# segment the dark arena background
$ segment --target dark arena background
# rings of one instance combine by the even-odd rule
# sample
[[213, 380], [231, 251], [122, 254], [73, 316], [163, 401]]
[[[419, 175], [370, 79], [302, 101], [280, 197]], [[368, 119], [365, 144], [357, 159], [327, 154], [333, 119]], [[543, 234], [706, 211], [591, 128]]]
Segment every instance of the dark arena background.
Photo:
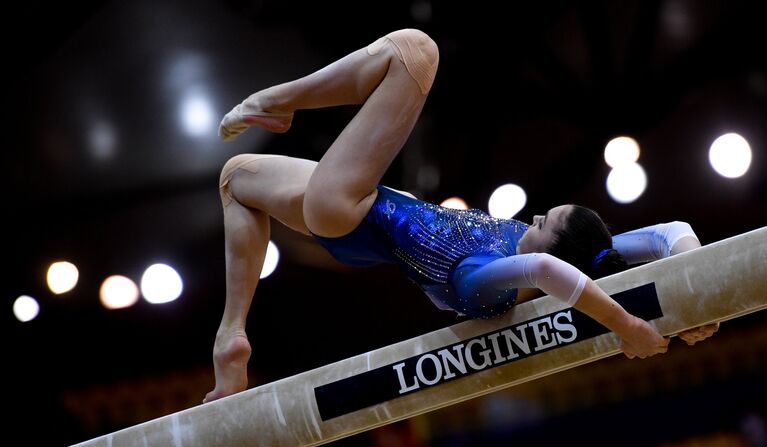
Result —
[[[225, 300], [223, 229], [217, 186], [222, 165], [238, 152], [271, 153], [318, 159], [355, 112], [355, 107], [297, 111], [290, 132], [279, 136], [255, 128], [228, 144], [215, 135], [221, 117], [252, 92], [305, 75], [398, 28], [418, 28], [429, 34], [440, 47], [440, 68], [418, 125], [382, 182], [436, 204], [458, 195], [471, 207], [488, 210], [488, 197], [501, 185], [514, 184], [526, 191], [527, 202], [514, 217], [525, 222], [561, 203], [577, 203], [596, 209], [616, 233], [675, 219], [691, 223], [703, 245], [765, 226], [767, 220], [767, 34], [761, 2], [676, 0], [507, 2], [390, 1], [377, 3], [214, 0], [142, 0], [10, 4], [3, 29], [5, 96], [2, 162], [4, 255], [0, 288], [6, 399], [5, 445], [69, 445], [199, 404], [213, 385], [211, 350]], [[667, 354], [640, 361], [617, 356], [335, 442], [339, 446], [439, 447], [552, 444], [692, 446], [767, 446], [767, 315], [758, 313], [723, 323], [716, 336], [691, 348], [674, 338]], [[439, 309], [391, 265], [356, 270], [339, 265], [312, 240], [273, 222], [271, 239], [281, 252], [275, 271], [260, 281], [247, 326], [251, 343], [250, 386], [266, 383], [453, 324], [460, 319]], [[144, 295], [130, 307], [108, 310], [99, 297], [104, 279], [118, 274], [139, 284], [147, 267], [159, 263], [172, 267], [184, 285], [176, 300], [152, 305]], [[617, 201], [605, 186], [611, 170], [603, 156], [607, 143], [622, 135], [636, 140], [647, 185], [632, 201]], [[708, 153], [719, 136], [733, 134], [747, 142], [752, 159], [742, 177], [724, 177], [714, 169]], [[45, 280], [50, 264], [68, 261], [80, 272], [75, 288], [56, 295]], [[723, 158], [738, 160], [739, 148], [729, 148]]]

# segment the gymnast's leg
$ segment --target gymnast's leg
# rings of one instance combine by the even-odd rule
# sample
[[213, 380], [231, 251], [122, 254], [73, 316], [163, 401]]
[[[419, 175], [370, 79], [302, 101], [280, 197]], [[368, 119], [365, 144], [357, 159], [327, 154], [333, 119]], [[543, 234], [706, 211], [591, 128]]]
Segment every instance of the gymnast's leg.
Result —
[[[205, 399], [210, 401], [245, 389], [247, 382], [246, 367], [250, 352], [244, 327], [268, 240], [268, 215], [272, 215], [292, 228], [305, 233], [309, 230], [324, 236], [337, 236], [347, 233], [359, 224], [375, 199], [376, 185], [410, 134], [431, 86], [438, 62], [437, 46], [424, 34], [415, 30], [402, 30], [390, 34], [306, 77], [258, 92], [244, 101], [250, 111], [269, 112], [272, 116], [254, 113], [245, 117], [236, 107], [222, 123], [222, 137], [231, 138], [253, 123], [277, 133], [288, 129], [294, 110], [348, 104], [364, 104], [360, 111], [345, 129], [316, 166], [304, 160], [300, 164], [293, 159], [260, 159], [246, 169], [239, 165], [244, 159], [230, 161], [222, 174], [222, 197], [224, 201], [227, 260], [227, 297], [225, 310], [214, 348], [214, 365], [216, 372], [216, 387]], [[285, 187], [282, 180], [292, 178], [292, 187]], [[285, 168], [281, 172], [266, 163]]]
[[343, 236], [356, 228], [370, 209], [377, 195], [377, 186], [385, 172], [406, 141], [419, 116], [436, 73], [439, 57], [436, 44], [425, 34], [416, 30], [408, 29], [393, 32], [352, 55], [377, 69], [372, 71], [382, 77], [377, 84], [365, 84], [365, 89], [356, 88], [350, 93], [358, 99], [367, 96], [361, 109], [322, 157], [309, 182], [304, 202], [304, 215], [307, 226], [313, 233], [327, 237]]
[[[424, 33], [410, 28], [394, 32], [303, 78], [266, 89], [252, 95], [242, 103], [250, 110], [268, 112], [280, 117], [291, 116], [295, 110], [316, 108], [347, 104], [363, 104], [361, 109], [323, 156], [311, 179], [304, 205], [304, 211], [308, 227], [316, 234], [329, 237], [344, 235], [355, 228], [370, 208], [377, 194], [376, 186], [407, 139], [420, 113], [436, 73], [439, 58], [436, 44]], [[268, 129], [281, 131], [290, 125], [290, 117], [280, 125], [276, 118], [253, 115], [243, 115], [235, 108], [222, 123], [222, 134], [227, 138], [235, 136], [247, 124], [257, 124]]]
[[240, 154], [229, 160], [223, 168], [220, 181], [220, 190], [224, 213], [225, 255], [226, 277], [226, 297], [224, 313], [215, 340], [213, 358], [216, 383], [215, 389], [206, 396], [205, 401], [211, 401], [244, 390], [247, 385], [247, 363], [252, 351], [245, 332], [246, 319], [260, 275], [270, 235], [270, 215], [296, 231], [308, 234], [302, 214], [303, 196], [310, 177], [317, 163], [313, 161], [274, 155], [250, 154]]

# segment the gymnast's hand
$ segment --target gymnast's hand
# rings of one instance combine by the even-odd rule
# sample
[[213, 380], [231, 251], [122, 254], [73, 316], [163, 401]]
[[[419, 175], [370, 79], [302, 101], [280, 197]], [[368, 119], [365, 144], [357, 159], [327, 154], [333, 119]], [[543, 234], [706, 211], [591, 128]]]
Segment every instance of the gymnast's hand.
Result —
[[712, 336], [719, 328], [719, 322], [703, 326], [679, 333], [679, 337], [684, 341], [690, 346], [691, 346], [700, 341], [702, 341]]
[[652, 356], [656, 354], [667, 352], [667, 347], [669, 343], [669, 339], [663, 337], [647, 322], [639, 318], [632, 316], [633, 320], [624, 330], [619, 333], [622, 339], [622, 344], [621, 349], [628, 358], [632, 359], [637, 357], [644, 358]]

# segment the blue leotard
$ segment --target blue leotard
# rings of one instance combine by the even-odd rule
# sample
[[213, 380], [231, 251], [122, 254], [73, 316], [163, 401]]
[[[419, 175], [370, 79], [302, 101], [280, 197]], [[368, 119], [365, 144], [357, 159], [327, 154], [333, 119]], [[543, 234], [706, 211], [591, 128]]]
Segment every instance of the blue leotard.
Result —
[[[441, 309], [451, 309], [468, 316], [488, 318], [505, 312], [516, 302], [517, 288], [535, 288], [573, 305], [578, 299], [587, 279], [577, 268], [546, 253], [516, 254], [517, 244], [529, 226], [518, 221], [493, 218], [479, 210], [457, 210], [441, 207], [406, 196], [380, 185], [377, 198], [368, 214], [356, 229], [346, 236], [335, 238], [315, 237], [337, 260], [353, 266], [366, 266], [382, 263], [396, 263]], [[669, 256], [672, 248], [683, 236], [696, 237], [688, 223], [672, 222], [647, 227], [614, 236], [612, 246], [621, 253], [630, 264], [647, 262]]]
[[378, 195], [371, 209], [359, 226], [349, 234], [337, 238], [313, 237], [340, 262], [354, 266], [369, 266], [381, 263], [395, 263], [441, 308], [448, 308], [472, 317], [491, 317], [505, 312], [516, 302], [517, 288], [494, 290], [492, 296], [479, 296], [479, 291], [467, 292], [457, 284], [461, 277], [495, 260], [515, 255], [518, 241], [529, 226], [513, 219], [496, 219], [479, 210], [458, 210], [442, 207], [406, 196], [383, 186], [378, 186]]

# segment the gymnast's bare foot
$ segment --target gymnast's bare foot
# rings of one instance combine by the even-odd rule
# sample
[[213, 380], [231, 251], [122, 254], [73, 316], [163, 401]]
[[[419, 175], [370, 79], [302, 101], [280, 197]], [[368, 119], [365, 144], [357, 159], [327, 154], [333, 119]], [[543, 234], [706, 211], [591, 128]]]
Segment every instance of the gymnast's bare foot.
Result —
[[275, 107], [266, 105], [269, 103], [268, 98], [262, 97], [257, 93], [252, 95], [236, 106], [228, 113], [224, 116], [220, 124], [219, 131], [219, 135], [225, 142], [233, 139], [253, 125], [256, 125], [272, 132], [279, 133], [283, 133], [288, 131], [292, 123], [293, 113], [280, 110]]
[[245, 390], [248, 384], [247, 373], [247, 364], [252, 351], [246, 335], [242, 330], [231, 333], [217, 335], [214, 347], [213, 359], [216, 385], [214, 390], [208, 393], [203, 401], [205, 403]]

